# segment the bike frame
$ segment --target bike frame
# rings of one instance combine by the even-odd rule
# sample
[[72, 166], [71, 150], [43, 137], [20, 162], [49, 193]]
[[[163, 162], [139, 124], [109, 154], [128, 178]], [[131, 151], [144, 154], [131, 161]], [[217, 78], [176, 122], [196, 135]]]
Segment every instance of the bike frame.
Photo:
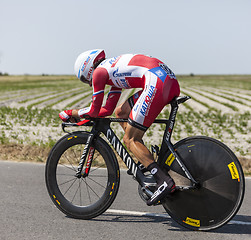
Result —
[[[127, 122], [127, 119], [111, 118], [94, 118], [93, 122], [85, 124], [85, 126], [93, 126], [92, 129], [89, 133], [89, 135], [79, 163], [78, 170], [76, 174], [77, 177], [81, 178], [82, 174], [83, 167], [85, 162], [92, 143], [99, 134], [103, 133], [121, 158], [131, 173], [141, 186], [143, 186], [146, 178], [139, 166], [132, 158], [127, 150], [123, 145], [114, 132], [110, 126], [111, 122]], [[184, 172], [187, 177], [191, 182], [194, 188], [197, 184], [197, 183], [188, 170], [176, 152], [172, 143], [171, 142], [171, 138], [179, 105], [180, 103], [184, 102], [190, 98], [186, 96], [174, 99], [171, 103], [171, 110], [170, 114], [169, 119], [156, 119], [153, 123], [161, 124], [165, 124], [166, 126], [160, 150], [158, 156], [157, 163], [161, 165], [167, 159], [164, 159], [166, 152], [170, 151], [181, 168]], [[62, 127], [65, 132], [65, 127], [70, 126], [80, 126], [75, 123], [62, 123]]]

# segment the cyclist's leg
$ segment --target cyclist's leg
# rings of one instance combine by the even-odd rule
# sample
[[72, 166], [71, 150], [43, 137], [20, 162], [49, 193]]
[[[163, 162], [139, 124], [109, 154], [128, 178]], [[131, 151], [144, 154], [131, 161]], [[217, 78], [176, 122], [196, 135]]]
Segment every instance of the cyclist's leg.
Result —
[[[128, 148], [128, 149], [132, 151], [137, 159], [146, 167], [154, 161], [153, 157], [149, 150], [148, 149], [144, 144], [142, 138], [147, 128], [143, 127], [144, 128], [143, 130], [139, 128], [133, 126], [124, 122], [126, 123], [120, 123], [125, 132], [124, 140], [125, 144]], [[116, 108], [115, 113], [116, 117], [119, 118], [128, 118], [134, 107], [136, 102], [141, 98], [144, 99], [145, 97], [146, 92], [145, 90], [144, 95], [142, 98], [141, 95], [143, 91], [144, 90], [140, 90], [129, 98], [122, 104]], [[135, 124], [137, 124], [136, 121]]]
[[[149, 72], [145, 75], [146, 79], [145, 88], [137, 99], [136, 103], [134, 104], [129, 116], [127, 128], [125, 132], [124, 141], [126, 145], [133, 153], [144, 166], [147, 167], [154, 161], [153, 157], [149, 150], [142, 143], [142, 138], [147, 129], [148, 129], [165, 105], [162, 99], [162, 87], [163, 83], [161, 81], [157, 76]], [[130, 102], [131, 102], [129, 97], [128, 106]]]
[[129, 123], [127, 127], [125, 132], [124, 141], [126, 145], [133, 153], [138, 159], [152, 174], [157, 182], [157, 186], [156, 190], [152, 196], [147, 203], [149, 206], [156, 203], [167, 194], [175, 190], [175, 186], [174, 182], [170, 176], [165, 174], [154, 161], [153, 157], [149, 150], [143, 145], [141, 141], [144, 134], [147, 129], [148, 129], [167, 103], [168, 104], [171, 101], [173, 97], [179, 95], [179, 89], [177, 86], [177, 81], [175, 78], [174, 82], [168, 77], [164, 82], [154, 74], [149, 72], [145, 75], [146, 77], [146, 87], [137, 101], [134, 106], [129, 116]]
[[169, 175], [164, 173], [159, 166], [154, 160], [152, 155], [148, 149], [142, 142], [142, 138], [145, 132], [145, 131], [139, 129], [128, 124], [126, 130], [123, 140], [128, 148], [135, 156], [151, 173], [154, 177], [157, 183], [156, 190], [151, 198], [147, 201], [147, 205], [152, 205], [157, 203], [164, 197], [175, 190], [175, 184], [173, 180]]
[[142, 130], [132, 126], [129, 124], [128, 123], [125, 132], [125, 134], [123, 140], [128, 149], [132, 152], [139, 161], [146, 167], [148, 167], [154, 160], [152, 155], [146, 146], [143, 144], [142, 139], [145, 132], [145, 131]]

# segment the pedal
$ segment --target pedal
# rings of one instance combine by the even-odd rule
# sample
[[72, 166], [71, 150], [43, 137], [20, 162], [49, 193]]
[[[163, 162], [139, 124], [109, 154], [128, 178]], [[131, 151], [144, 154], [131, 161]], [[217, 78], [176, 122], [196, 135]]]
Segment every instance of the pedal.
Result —
[[[138, 192], [142, 200], [146, 203], [147, 203], [147, 202], [151, 197], [153, 194], [154, 193], [147, 188], [145, 187], [140, 187], [140, 186], [139, 184], [138, 191]], [[153, 206], [161, 205], [162, 203], [162, 201], [160, 201], [155, 204]]]
[[144, 180], [144, 184], [143, 186], [139, 185], [138, 186], [138, 192], [141, 198], [144, 202], [148, 202], [146, 201], [152, 196], [156, 186], [156, 182], [153, 176], [154, 175], [148, 174], [150, 175], [146, 175]]
[[150, 200], [150, 198], [153, 194], [153, 192], [152, 192], [148, 189], [145, 187], [141, 187], [139, 184], [138, 186], [138, 192], [141, 199], [146, 203], [149, 198]]
[[141, 189], [144, 194], [146, 194], [149, 198], [153, 195], [153, 191], [152, 193], [148, 188], [144, 187], [141, 188]]
[[145, 175], [144, 183], [144, 187], [153, 190], [155, 189], [156, 185], [157, 184], [155, 179], [154, 178], [152, 174], [148, 174], [150, 175]]

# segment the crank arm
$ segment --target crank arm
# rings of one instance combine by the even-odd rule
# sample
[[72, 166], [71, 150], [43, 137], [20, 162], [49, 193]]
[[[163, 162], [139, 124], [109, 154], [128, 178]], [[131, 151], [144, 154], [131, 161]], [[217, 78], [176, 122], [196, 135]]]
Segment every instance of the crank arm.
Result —
[[178, 191], [184, 191], [193, 190], [197, 188], [196, 186], [176, 186], [175, 190], [176, 189]]

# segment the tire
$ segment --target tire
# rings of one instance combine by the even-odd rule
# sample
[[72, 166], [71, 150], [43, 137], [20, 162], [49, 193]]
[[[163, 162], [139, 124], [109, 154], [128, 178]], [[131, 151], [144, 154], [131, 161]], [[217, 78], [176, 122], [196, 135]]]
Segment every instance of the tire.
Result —
[[[243, 200], [244, 194], [245, 184], [243, 172], [240, 164], [237, 158], [231, 150], [224, 144], [214, 139], [207, 137], [189, 137], [175, 144], [174, 148], [196, 181], [200, 182], [198, 189], [182, 190], [177, 190], [170, 197], [165, 199], [163, 206], [168, 213], [176, 222], [185, 227], [194, 230], [203, 230], [205, 231], [215, 229], [225, 224], [233, 218], [239, 209]], [[185, 175], [178, 164], [170, 152], [165, 157], [166, 164], [171, 165], [170, 175], [174, 178], [176, 185], [191, 186], [190, 182]]]
[[52, 149], [48, 157], [46, 165], [45, 174], [46, 184], [48, 192], [53, 202], [58, 208], [61, 211], [68, 216], [75, 218], [86, 219], [91, 219], [101, 214], [108, 209], [113, 202], [117, 194], [119, 187], [120, 176], [118, 163], [114, 153], [106, 142], [98, 136], [93, 143], [94, 153], [90, 171], [88, 176], [79, 178], [75, 176], [82, 153], [87, 140], [88, 134], [87, 132], [75, 132], [65, 136], [58, 141]]

